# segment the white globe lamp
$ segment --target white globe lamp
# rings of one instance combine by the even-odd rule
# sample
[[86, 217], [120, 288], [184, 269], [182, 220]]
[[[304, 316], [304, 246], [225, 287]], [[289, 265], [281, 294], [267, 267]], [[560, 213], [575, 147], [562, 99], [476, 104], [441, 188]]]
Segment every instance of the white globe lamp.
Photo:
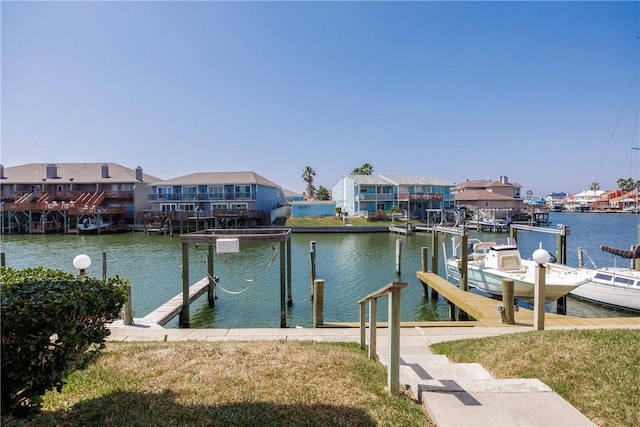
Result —
[[540, 248], [534, 251], [532, 255], [533, 260], [539, 265], [543, 265], [549, 262], [550, 258], [550, 256], [549, 252], [544, 249]]
[[86, 273], [85, 274], [85, 270], [91, 265], [91, 259], [88, 255], [84, 254], [81, 254], [76, 256], [73, 260], [73, 266], [80, 271], [78, 277], [84, 277]]

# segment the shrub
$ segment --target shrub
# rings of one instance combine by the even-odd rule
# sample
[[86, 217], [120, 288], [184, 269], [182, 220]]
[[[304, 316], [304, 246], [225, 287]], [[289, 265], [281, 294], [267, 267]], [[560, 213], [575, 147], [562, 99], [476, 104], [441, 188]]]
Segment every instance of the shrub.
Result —
[[104, 340], [110, 334], [106, 324], [118, 316], [126, 299], [126, 286], [129, 282], [118, 277], [101, 280], [86, 276], [82, 278], [57, 270], [49, 270], [41, 267], [19, 270], [4, 267], [0, 269], [1, 310], [1, 408], [3, 413], [21, 416], [40, 409], [42, 397], [47, 390], [61, 390], [67, 376], [75, 370], [84, 368], [105, 345]]

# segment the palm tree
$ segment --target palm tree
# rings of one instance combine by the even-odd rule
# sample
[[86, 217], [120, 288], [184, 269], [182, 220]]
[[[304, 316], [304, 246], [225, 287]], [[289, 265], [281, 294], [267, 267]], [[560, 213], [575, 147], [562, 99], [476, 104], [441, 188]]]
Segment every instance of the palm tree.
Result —
[[597, 182], [592, 182], [590, 189], [592, 191], [598, 191], [600, 188], [600, 184]]
[[329, 190], [325, 187], [321, 185], [320, 184], [317, 194], [318, 200], [330, 200], [330, 195]]
[[620, 190], [626, 193], [629, 192], [633, 191], [636, 186], [636, 182], [631, 178], [620, 178], [617, 180], [617, 184]]
[[373, 167], [372, 165], [368, 163], [364, 163], [361, 167], [358, 167], [354, 168], [351, 174], [354, 175], [372, 175], [373, 171]]
[[313, 198], [315, 194], [315, 188], [313, 185], [314, 176], [317, 174], [311, 166], [306, 166], [303, 172], [302, 176], [303, 180], [307, 183], [307, 193], [310, 198]]

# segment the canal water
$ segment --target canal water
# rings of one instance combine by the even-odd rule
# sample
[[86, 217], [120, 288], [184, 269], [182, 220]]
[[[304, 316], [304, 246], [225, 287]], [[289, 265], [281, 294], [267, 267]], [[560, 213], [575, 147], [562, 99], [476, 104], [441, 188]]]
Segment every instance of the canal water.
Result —
[[[394, 280], [396, 240], [402, 240], [401, 279], [409, 284], [402, 294], [402, 321], [448, 320], [448, 307], [440, 298], [438, 302], [422, 298], [423, 289], [416, 278], [416, 271], [421, 269], [421, 247], [431, 247], [432, 234], [423, 232], [408, 236], [383, 232], [379, 233], [292, 234], [292, 280], [293, 306], [287, 310], [287, 326], [312, 327], [312, 304], [310, 296], [310, 241], [316, 241], [316, 277], [325, 280], [324, 322], [354, 322], [358, 320], [358, 300]], [[122, 277], [131, 280], [134, 317], [142, 317], [181, 292], [181, 244], [178, 236], [153, 235], [141, 233], [105, 235], [3, 235], [0, 250], [6, 254], [6, 265], [16, 268], [42, 266], [75, 273], [72, 263], [74, 256], [81, 253], [89, 255], [93, 261], [87, 273], [99, 277], [102, 273], [102, 253], [106, 253], [108, 275]], [[227, 328], [280, 327], [280, 292], [278, 243], [241, 244], [239, 254], [214, 254], [214, 274], [221, 278], [215, 308], [210, 309], [204, 296], [191, 306], [191, 325], [195, 328]], [[601, 245], [628, 249], [638, 242], [639, 215], [629, 214], [551, 213], [552, 229], [559, 224], [569, 225], [570, 234], [567, 240], [568, 265], [577, 265], [577, 247], [584, 247], [597, 266], [613, 265], [613, 257], [599, 250]], [[529, 258], [540, 243], [548, 250], [556, 251], [556, 236], [551, 234], [518, 231], [518, 244], [524, 258]], [[585, 317], [598, 317], [630, 315], [570, 298], [568, 302], [568, 314]], [[206, 276], [207, 247], [190, 247], [190, 275], [192, 283]], [[508, 235], [471, 232], [470, 237], [491, 240]], [[386, 320], [386, 299], [381, 299], [379, 308], [380, 320]], [[166, 327], [178, 327], [176, 318]], [[550, 311], [556, 310], [553, 302], [546, 307]], [[444, 272], [442, 258], [439, 271]], [[629, 261], [618, 260], [619, 266]]]

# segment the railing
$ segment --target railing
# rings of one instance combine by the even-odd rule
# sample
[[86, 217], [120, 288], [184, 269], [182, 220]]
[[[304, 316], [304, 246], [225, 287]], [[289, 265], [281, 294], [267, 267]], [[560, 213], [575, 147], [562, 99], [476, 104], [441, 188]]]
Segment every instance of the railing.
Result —
[[151, 194], [147, 195], [147, 201], [152, 202], [174, 201], [178, 202], [201, 201], [229, 201], [240, 200], [244, 201], [251, 200], [256, 200], [256, 192], [235, 192], [233, 193], [193, 193], [179, 194], [175, 193], [167, 194]]
[[377, 325], [376, 321], [377, 313], [377, 299], [389, 295], [389, 315], [388, 328], [389, 332], [388, 345], [389, 350], [388, 371], [388, 390], [390, 394], [398, 394], [400, 389], [399, 374], [400, 325], [400, 293], [401, 289], [406, 288], [407, 284], [403, 282], [392, 282], [384, 287], [368, 295], [359, 301], [360, 309], [360, 345], [363, 350], [365, 346], [366, 330], [365, 309], [366, 304], [369, 303], [369, 358], [375, 359], [377, 354], [376, 350], [377, 336]]
[[356, 199], [360, 201], [390, 201], [397, 200], [397, 195], [393, 193], [361, 193], [356, 195]]

